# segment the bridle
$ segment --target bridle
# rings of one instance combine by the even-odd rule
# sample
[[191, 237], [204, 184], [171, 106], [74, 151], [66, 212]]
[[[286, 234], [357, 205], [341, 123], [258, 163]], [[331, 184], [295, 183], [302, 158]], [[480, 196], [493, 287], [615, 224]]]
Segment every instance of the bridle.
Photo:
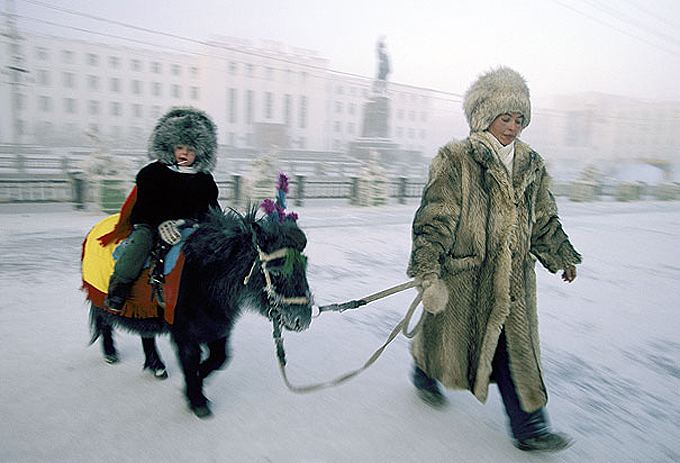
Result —
[[243, 282], [244, 286], [247, 285], [258, 263], [265, 280], [265, 285], [264, 292], [266, 293], [269, 306], [269, 310], [267, 315], [270, 320], [274, 320], [276, 318], [280, 318], [280, 308], [285, 305], [306, 305], [310, 303], [310, 298], [306, 296], [290, 297], [282, 295], [277, 291], [272, 280], [270, 271], [267, 264], [276, 259], [287, 257], [289, 253], [296, 251], [287, 247], [281, 248], [270, 253], [266, 253], [258, 246], [254, 232], [253, 234], [253, 243], [257, 253], [249, 272], [245, 277]]

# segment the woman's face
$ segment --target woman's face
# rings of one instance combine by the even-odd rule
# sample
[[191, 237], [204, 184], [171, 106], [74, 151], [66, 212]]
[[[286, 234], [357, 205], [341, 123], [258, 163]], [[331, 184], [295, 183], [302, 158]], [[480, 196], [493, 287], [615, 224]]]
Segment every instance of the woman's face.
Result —
[[505, 146], [513, 142], [517, 137], [521, 131], [524, 119], [521, 113], [514, 112], [512, 113], [505, 113], [497, 116], [491, 124], [488, 129], [501, 144]]
[[196, 152], [191, 148], [183, 145], [179, 145], [175, 147], [175, 157], [176, 161], [179, 166], [190, 166], [194, 163], [196, 156]]

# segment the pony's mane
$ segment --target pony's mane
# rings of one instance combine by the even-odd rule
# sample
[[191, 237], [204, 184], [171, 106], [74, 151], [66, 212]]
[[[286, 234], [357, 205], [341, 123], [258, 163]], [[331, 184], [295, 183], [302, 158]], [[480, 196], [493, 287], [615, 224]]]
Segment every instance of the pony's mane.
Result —
[[257, 221], [256, 217], [257, 207], [250, 207], [244, 214], [232, 208], [223, 210], [213, 207], [207, 214], [205, 219], [198, 228], [187, 240], [183, 247], [187, 263], [199, 261], [203, 264], [207, 265], [216, 261], [229, 259], [251, 242], [252, 238], [254, 225]]

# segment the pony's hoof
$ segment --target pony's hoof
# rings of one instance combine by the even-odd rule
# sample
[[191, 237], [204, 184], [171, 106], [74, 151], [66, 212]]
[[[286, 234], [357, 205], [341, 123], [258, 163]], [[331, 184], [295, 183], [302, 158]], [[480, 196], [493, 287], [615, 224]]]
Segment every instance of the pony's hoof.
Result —
[[164, 368], [158, 368], [154, 369], [150, 368], [147, 368], [154, 377], [155, 378], [160, 380], [164, 380], [168, 378], [168, 374], [166, 369]]
[[119, 362], [119, 358], [118, 354], [114, 352], [115, 353], [104, 354], [104, 361], [108, 364], [114, 364]]
[[209, 418], [213, 415], [212, 412], [207, 404], [206, 405], [192, 406], [191, 405], [191, 409], [195, 415], [196, 416], [201, 419]]

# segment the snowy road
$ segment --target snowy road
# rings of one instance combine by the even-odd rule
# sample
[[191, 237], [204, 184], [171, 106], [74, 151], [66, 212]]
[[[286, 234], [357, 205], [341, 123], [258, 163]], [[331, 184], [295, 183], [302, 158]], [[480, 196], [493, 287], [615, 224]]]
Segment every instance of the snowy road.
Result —
[[[200, 422], [187, 411], [182, 398], [183, 379], [167, 337], [159, 343], [171, 377], [162, 383], [141, 372], [143, 357], [138, 338], [121, 332], [117, 338], [123, 362], [112, 367], [103, 363], [98, 345], [88, 347], [87, 309], [80, 292], [79, 259], [82, 237], [101, 214], [48, 208], [23, 212], [0, 205], [0, 462], [331, 462], [652, 462], [680, 462], [680, 337], [680, 203], [612, 203], [578, 204], [563, 202], [560, 207], [567, 232], [584, 256], [578, 279], [571, 286], [543, 270], [538, 270], [539, 302], [544, 364], [550, 400], [548, 409], [555, 427], [575, 436], [576, 446], [558, 455], [535, 456], [516, 451], [507, 437], [502, 406], [494, 387], [487, 405], [479, 404], [469, 393], [449, 391], [450, 407], [434, 412], [418, 401], [407, 378], [410, 360], [407, 341], [400, 337], [371, 369], [342, 387], [306, 395], [288, 393], [279, 377], [268, 322], [251, 314], [243, 318], [234, 330], [231, 366], [209, 379], [205, 393], [213, 400], [214, 419]], [[410, 221], [416, 204], [369, 209], [315, 206], [299, 209], [302, 226], [308, 233], [309, 278], [319, 304], [351, 300], [406, 280], [404, 273], [410, 247]], [[304, 333], [286, 335], [290, 379], [297, 384], [325, 380], [361, 365], [403, 314], [413, 294], [405, 293], [345, 314], [324, 314]]]

